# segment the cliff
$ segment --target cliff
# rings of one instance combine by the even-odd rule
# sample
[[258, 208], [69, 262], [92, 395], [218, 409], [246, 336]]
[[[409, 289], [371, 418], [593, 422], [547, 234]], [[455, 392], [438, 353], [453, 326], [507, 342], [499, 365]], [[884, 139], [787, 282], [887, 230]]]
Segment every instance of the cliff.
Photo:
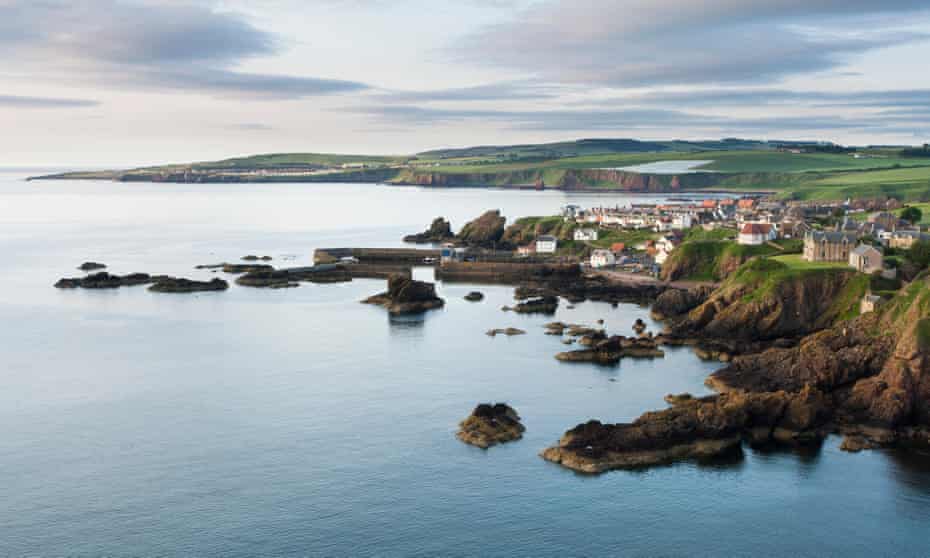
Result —
[[694, 336], [717, 342], [735, 352], [743, 352], [754, 343], [796, 338], [831, 326], [840, 320], [858, 315], [859, 301], [868, 288], [869, 277], [844, 268], [809, 268], [793, 267], [772, 259], [760, 259], [750, 260], [735, 272], [702, 303], [684, 315], [670, 320], [674, 334], [681, 336]]
[[555, 216], [548, 217], [525, 217], [517, 220], [506, 228], [501, 238], [501, 244], [513, 248], [533, 242], [541, 235], [551, 235], [557, 237], [560, 242], [573, 241], [573, 235], [576, 227], [575, 223], [565, 221], [561, 217]]
[[455, 238], [460, 242], [467, 245], [488, 248], [496, 248], [504, 233], [505, 229], [506, 218], [501, 215], [499, 210], [489, 210], [477, 218], [467, 223], [461, 230]]

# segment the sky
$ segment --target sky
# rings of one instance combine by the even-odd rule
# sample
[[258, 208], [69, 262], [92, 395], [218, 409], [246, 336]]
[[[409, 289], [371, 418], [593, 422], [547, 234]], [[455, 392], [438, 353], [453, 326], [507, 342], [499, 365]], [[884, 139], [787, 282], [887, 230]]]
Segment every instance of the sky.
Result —
[[61, 0], [0, 0], [0, 166], [119, 167], [204, 160], [271, 152], [315, 152], [405, 154], [433, 148], [554, 141], [582, 138], [711, 139], [727, 137], [834, 141], [845, 144], [920, 144], [930, 141], [930, 2], [924, 0]]

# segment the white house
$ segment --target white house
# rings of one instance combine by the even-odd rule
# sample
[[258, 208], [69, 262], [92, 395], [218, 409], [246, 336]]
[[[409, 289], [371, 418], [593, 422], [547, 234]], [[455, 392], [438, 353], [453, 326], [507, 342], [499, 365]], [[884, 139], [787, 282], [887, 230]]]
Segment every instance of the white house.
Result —
[[760, 245], [775, 239], [776, 235], [774, 227], [770, 224], [764, 223], [744, 223], [738, 235], [738, 243], [742, 245]]
[[538, 254], [552, 254], [556, 252], [558, 242], [556, 237], [549, 235], [542, 235], [537, 238], [535, 245], [537, 255]]
[[610, 250], [602, 249], [593, 250], [590, 260], [591, 267], [596, 268], [611, 266], [616, 265], [616, 259], [614, 254]]
[[579, 228], [574, 231], [574, 241], [594, 241], [598, 240], [598, 230], [595, 228]]
[[672, 222], [672, 227], [676, 229], [688, 229], [692, 227], [694, 222], [692, 214], [683, 213], [679, 213], [674, 216]]

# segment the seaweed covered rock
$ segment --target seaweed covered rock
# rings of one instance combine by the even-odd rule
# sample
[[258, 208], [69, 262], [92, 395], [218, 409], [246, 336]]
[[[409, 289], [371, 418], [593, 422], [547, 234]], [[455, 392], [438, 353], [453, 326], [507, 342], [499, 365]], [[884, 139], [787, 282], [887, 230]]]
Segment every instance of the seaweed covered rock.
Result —
[[386, 292], [375, 295], [362, 301], [363, 303], [383, 306], [392, 314], [420, 313], [432, 309], [439, 308], [444, 305], [444, 300], [436, 295], [434, 284], [415, 280], [403, 275], [392, 275], [388, 280], [388, 288]]
[[558, 297], [552, 296], [544, 296], [537, 298], [529, 299], [522, 302], [513, 307], [505, 307], [505, 310], [510, 310], [519, 313], [528, 314], [537, 313], [550, 315], [555, 313], [558, 308], [559, 302]]
[[588, 348], [558, 353], [555, 357], [557, 360], [568, 362], [588, 362], [608, 365], [615, 364], [623, 358], [659, 358], [664, 356], [664, 352], [658, 349], [656, 342], [652, 339], [647, 337], [637, 338], [630, 338], [618, 335], [607, 337], [601, 330], [594, 334], [582, 336], [578, 342]]
[[480, 404], [476, 406], [471, 415], [460, 423], [460, 429], [456, 435], [459, 440], [485, 449], [494, 445], [520, 439], [525, 430], [516, 411], [508, 405], [501, 403], [495, 404]]
[[450, 222], [443, 217], [437, 217], [432, 222], [426, 231], [419, 233], [405, 236], [402, 241], [406, 242], [420, 244], [435, 243], [440, 243], [454, 239], [455, 235], [452, 231]]
[[70, 289], [76, 288], [93, 289], [107, 289], [128, 286], [140, 285], [152, 283], [156, 278], [146, 273], [133, 273], [122, 276], [111, 274], [107, 272], [100, 272], [77, 278], [63, 278], [54, 284], [55, 288]]
[[210, 281], [200, 281], [183, 278], [167, 277], [160, 277], [149, 287], [149, 291], [165, 293], [186, 293], [212, 291], [223, 291], [229, 289], [229, 284], [225, 280], [218, 278], [211, 279]]

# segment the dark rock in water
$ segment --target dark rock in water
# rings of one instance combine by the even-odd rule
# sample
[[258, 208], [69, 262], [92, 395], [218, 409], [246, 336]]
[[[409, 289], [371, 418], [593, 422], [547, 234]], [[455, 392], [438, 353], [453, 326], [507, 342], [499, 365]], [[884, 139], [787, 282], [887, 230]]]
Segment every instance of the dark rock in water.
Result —
[[737, 392], [701, 398], [681, 399], [668, 409], [645, 413], [632, 423], [609, 425], [595, 420], [579, 425], [565, 433], [557, 446], [542, 451], [543, 458], [581, 472], [598, 473], [611, 469], [645, 467], [683, 459], [707, 459], [738, 449], [744, 436], [755, 442], [787, 441], [798, 444], [819, 441], [825, 434], [823, 428], [831, 416], [820, 407], [821, 394], [810, 387], [799, 393], [778, 392], [755, 394]]
[[518, 304], [511, 309], [515, 312], [527, 314], [530, 313], [554, 314], [558, 307], [559, 301], [558, 297], [552, 296], [545, 296], [537, 298], [530, 299]]
[[643, 321], [642, 319], [637, 318], [633, 325], [633, 330], [637, 333], [641, 333], [645, 330], [647, 326], [646, 325]]
[[522, 335], [526, 333], [525, 331], [517, 328], [510, 327], [506, 328], [499, 328], [490, 330], [486, 332], [487, 335], [493, 337], [499, 334], [509, 336]]
[[460, 429], [456, 435], [463, 442], [480, 447], [485, 449], [499, 443], [504, 443], [522, 438], [522, 434], [525, 430], [516, 411], [508, 405], [502, 403], [492, 404], [479, 404], [473, 411], [471, 415], [460, 423]]
[[266, 264], [224, 264], [221, 269], [226, 273], [235, 274], [239, 274], [253, 272], [270, 271], [275, 270], [273, 266]]
[[102, 269], [108, 267], [104, 264], [96, 262], [84, 262], [77, 268], [83, 271], [90, 271]]
[[285, 288], [295, 286], [298, 281], [306, 281], [318, 283], [330, 283], [351, 281], [351, 276], [345, 266], [337, 264], [319, 264], [314, 266], [278, 269], [260, 269], [247, 272], [236, 279], [236, 283], [243, 286], [263, 288]]
[[421, 233], [409, 235], [403, 238], [404, 242], [423, 244], [430, 243], [438, 243], [448, 241], [454, 239], [454, 234], [452, 231], [450, 222], [442, 217], [437, 217], [432, 222], [429, 228], [425, 231]]
[[149, 288], [150, 291], [168, 293], [187, 293], [207, 291], [223, 291], [229, 288], [229, 283], [222, 279], [216, 278], [206, 281], [200, 281], [183, 278], [165, 277], [159, 277]]
[[583, 336], [579, 339], [579, 344], [587, 346], [589, 348], [559, 353], [554, 357], [558, 360], [568, 362], [588, 362], [607, 365], [615, 364], [625, 357], [634, 358], [656, 358], [664, 356], [664, 352], [658, 349], [655, 341], [649, 338], [629, 338], [622, 336], [612, 336], [607, 338], [604, 332], [600, 330], [594, 333]]
[[464, 299], [469, 301], [476, 302], [480, 301], [484, 299], [484, 294], [480, 292], [476, 291], [472, 291], [464, 296]]
[[506, 218], [501, 215], [499, 210], [491, 210], [486, 212], [474, 220], [467, 223], [458, 234], [457, 239], [462, 242], [468, 245], [489, 248], [495, 248], [503, 235], [505, 230]]
[[55, 288], [70, 288], [103, 289], [114, 288], [152, 283], [156, 279], [145, 273], [133, 273], [123, 276], [114, 275], [107, 272], [98, 272], [100, 273], [91, 274], [81, 278], [64, 278], [55, 283]]
[[202, 264], [195, 266], [195, 269], [201, 269], [214, 270], [221, 269], [230, 264], [224, 263], [218, 263], [216, 264]]
[[271, 261], [273, 258], [270, 256], [265, 255], [265, 256], [248, 255], [241, 258], [244, 261]]
[[444, 305], [444, 300], [435, 294], [435, 284], [415, 280], [403, 275], [392, 275], [388, 280], [388, 291], [370, 297], [361, 302], [383, 306], [392, 314], [420, 313], [432, 309], [439, 308]]

